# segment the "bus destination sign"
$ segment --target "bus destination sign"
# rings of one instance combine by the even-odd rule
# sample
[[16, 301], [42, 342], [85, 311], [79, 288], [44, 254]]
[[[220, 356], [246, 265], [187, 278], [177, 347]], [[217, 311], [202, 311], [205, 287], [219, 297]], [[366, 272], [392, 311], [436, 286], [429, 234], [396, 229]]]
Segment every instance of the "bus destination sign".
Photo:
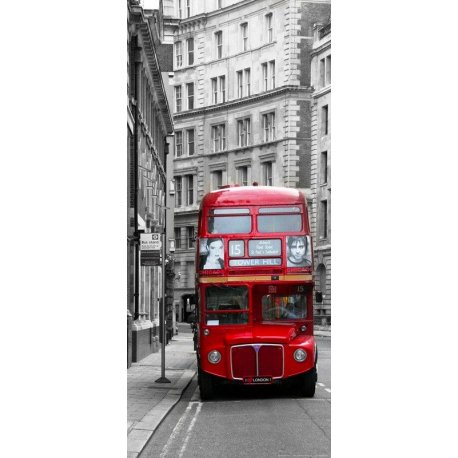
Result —
[[247, 259], [229, 259], [229, 267], [238, 267], [259, 266], [281, 266], [281, 258], [268, 258], [264, 259], [260, 258], [251, 258]]
[[281, 239], [263, 239], [261, 240], [249, 240], [249, 256], [281, 256]]

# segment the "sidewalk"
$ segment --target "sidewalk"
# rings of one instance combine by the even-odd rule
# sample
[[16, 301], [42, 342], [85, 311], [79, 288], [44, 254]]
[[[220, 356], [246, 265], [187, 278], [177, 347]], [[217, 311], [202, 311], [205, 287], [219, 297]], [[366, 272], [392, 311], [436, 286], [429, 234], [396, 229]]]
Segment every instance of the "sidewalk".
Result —
[[[190, 383], [196, 372], [196, 358], [193, 346], [192, 334], [179, 332], [169, 343], [165, 348], [165, 376], [172, 383], [156, 383], [155, 381], [161, 377], [161, 350], [148, 356], [139, 362], [133, 363], [127, 371], [127, 388], [128, 393], [127, 404], [127, 458], [136, 458], [143, 449], [149, 439], [170, 411], [179, 400], [183, 392]], [[182, 329], [189, 330], [189, 324], [182, 324]]]
[[331, 326], [325, 326], [315, 325], [314, 328], [314, 334], [315, 336], [324, 337], [331, 337]]

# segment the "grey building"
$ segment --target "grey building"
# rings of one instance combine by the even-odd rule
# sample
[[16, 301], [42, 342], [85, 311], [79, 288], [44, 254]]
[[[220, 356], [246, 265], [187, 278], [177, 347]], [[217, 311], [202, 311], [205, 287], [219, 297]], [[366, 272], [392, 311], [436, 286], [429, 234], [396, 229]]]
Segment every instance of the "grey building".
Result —
[[312, 119], [312, 228], [315, 244], [314, 250], [315, 264], [315, 280], [316, 290], [322, 292], [324, 302], [315, 304], [315, 319], [320, 324], [331, 324], [331, 318], [331, 22], [324, 24], [316, 24], [314, 28], [314, 39], [312, 57], [312, 74], [314, 90], [313, 94]]
[[127, 70], [128, 77], [127, 86], [127, 222], [127, 307], [132, 319], [131, 325], [128, 329], [128, 366], [131, 360], [136, 362], [158, 349], [159, 304], [163, 296], [164, 276], [162, 265], [155, 260], [146, 260], [140, 249], [141, 238], [146, 234], [156, 234], [163, 239], [166, 226], [167, 169], [166, 160], [168, 148], [167, 136], [173, 134], [173, 123], [166, 92], [162, 79], [160, 60], [160, 26], [157, 15], [145, 11], [137, 1], [129, 0], [127, 4], [128, 11]]
[[311, 112], [313, 102], [311, 80], [311, 57], [313, 41], [313, 24], [325, 22], [330, 14], [330, 2], [246, 0], [237, 2], [223, 1], [177, 1], [167, 4], [178, 20], [174, 28], [173, 77], [173, 108], [175, 129], [174, 170], [175, 205], [175, 291], [174, 300], [179, 320], [185, 320], [195, 302], [194, 291], [195, 268], [194, 249], [199, 203], [204, 194], [227, 184], [247, 185], [257, 181], [259, 184], [300, 188], [311, 201]]

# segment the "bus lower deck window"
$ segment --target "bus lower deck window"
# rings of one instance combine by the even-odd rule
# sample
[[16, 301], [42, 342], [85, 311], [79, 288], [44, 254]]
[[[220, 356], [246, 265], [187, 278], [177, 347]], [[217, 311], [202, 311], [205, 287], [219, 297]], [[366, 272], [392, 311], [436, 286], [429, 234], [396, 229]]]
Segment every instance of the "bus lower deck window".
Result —
[[305, 295], [293, 294], [295, 295], [264, 295], [262, 298], [262, 319], [268, 321], [296, 319], [302, 319], [306, 318], [307, 312], [307, 300]]

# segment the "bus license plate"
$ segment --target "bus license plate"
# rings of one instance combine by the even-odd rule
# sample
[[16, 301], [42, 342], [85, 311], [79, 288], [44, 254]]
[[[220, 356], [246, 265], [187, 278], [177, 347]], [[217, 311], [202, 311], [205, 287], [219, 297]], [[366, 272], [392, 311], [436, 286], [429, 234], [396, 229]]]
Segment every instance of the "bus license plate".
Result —
[[247, 377], [242, 381], [247, 384], [251, 384], [268, 383], [272, 383], [272, 377]]

